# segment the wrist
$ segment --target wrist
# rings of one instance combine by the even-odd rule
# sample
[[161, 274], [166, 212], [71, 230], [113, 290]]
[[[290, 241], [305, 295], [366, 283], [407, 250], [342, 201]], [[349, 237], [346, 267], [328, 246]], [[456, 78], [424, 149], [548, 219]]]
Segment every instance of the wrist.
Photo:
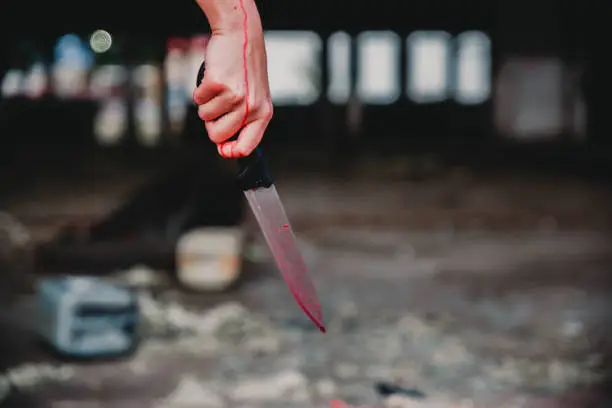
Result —
[[256, 6], [254, 0], [195, 0], [206, 15], [213, 34], [225, 34], [235, 32], [242, 32], [246, 29], [250, 31], [253, 30], [261, 30], [261, 23], [258, 11]]

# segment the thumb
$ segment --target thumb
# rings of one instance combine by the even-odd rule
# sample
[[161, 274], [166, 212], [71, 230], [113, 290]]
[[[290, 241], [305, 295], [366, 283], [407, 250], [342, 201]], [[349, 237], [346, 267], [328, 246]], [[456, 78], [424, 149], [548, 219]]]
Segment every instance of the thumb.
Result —
[[223, 143], [218, 146], [218, 151], [221, 156], [225, 158], [232, 159], [249, 156], [260, 142], [267, 126], [267, 120], [259, 119], [248, 124], [242, 128], [237, 139]]

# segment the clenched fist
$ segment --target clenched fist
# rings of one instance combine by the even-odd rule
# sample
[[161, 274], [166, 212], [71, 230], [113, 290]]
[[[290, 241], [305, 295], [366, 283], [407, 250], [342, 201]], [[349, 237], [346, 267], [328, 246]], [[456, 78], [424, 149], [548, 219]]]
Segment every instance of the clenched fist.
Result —
[[206, 68], [202, 82], [194, 91], [193, 98], [198, 107], [198, 115], [204, 121], [209, 137], [218, 147], [219, 154], [226, 158], [237, 158], [247, 156], [258, 146], [273, 115], [268, 79], [265, 46], [259, 14], [252, 0], [217, 0], [224, 2], [222, 10], [225, 14], [224, 23], [215, 26], [211, 20], [212, 33], [206, 53]]

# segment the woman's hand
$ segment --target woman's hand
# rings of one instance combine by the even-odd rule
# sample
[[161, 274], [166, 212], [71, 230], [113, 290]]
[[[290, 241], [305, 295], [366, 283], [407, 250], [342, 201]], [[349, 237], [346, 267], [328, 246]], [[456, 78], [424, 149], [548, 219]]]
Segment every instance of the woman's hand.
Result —
[[[194, 92], [193, 98], [198, 107], [199, 117], [204, 121], [209, 137], [218, 147], [219, 154], [227, 158], [235, 158], [247, 156], [258, 146], [271, 119], [273, 112], [268, 81], [266, 54], [262, 28], [258, 12], [252, 0], [236, 0], [236, 4], [231, 9], [243, 20], [241, 25], [238, 18], [231, 20], [233, 24], [219, 28], [214, 28], [206, 53], [206, 69], [202, 82]], [[237, 138], [230, 140], [236, 134]]]

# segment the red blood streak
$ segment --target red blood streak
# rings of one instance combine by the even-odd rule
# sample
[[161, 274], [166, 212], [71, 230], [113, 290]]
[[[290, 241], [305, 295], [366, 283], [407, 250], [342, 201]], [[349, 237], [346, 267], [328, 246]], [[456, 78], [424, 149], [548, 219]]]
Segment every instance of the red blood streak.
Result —
[[249, 114], [249, 100], [250, 94], [247, 62], [248, 56], [248, 44], [249, 40], [248, 35], [248, 18], [246, 9], [244, 4], [244, 0], [239, 0], [240, 4], [243, 14], [243, 33], [244, 37], [243, 44], [243, 71], [245, 87], [245, 115], [242, 123], [240, 128], [243, 128], [246, 124]]
[[[321, 310], [313, 284], [309, 277], [304, 260], [300, 256], [298, 264], [289, 259], [289, 254], [296, 250], [292, 248], [294, 244], [292, 239], [272, 239], [268, 240], [272, 253], [285, 280], [296, 301], [304, 312], [315, 324], [323, 334], [326, 332], [322, 319]], [[282, 231], [291, 231], [286, 223], [287, 229]], [[277, 232], [281, 232], [281, 228], [277, 228]]]

